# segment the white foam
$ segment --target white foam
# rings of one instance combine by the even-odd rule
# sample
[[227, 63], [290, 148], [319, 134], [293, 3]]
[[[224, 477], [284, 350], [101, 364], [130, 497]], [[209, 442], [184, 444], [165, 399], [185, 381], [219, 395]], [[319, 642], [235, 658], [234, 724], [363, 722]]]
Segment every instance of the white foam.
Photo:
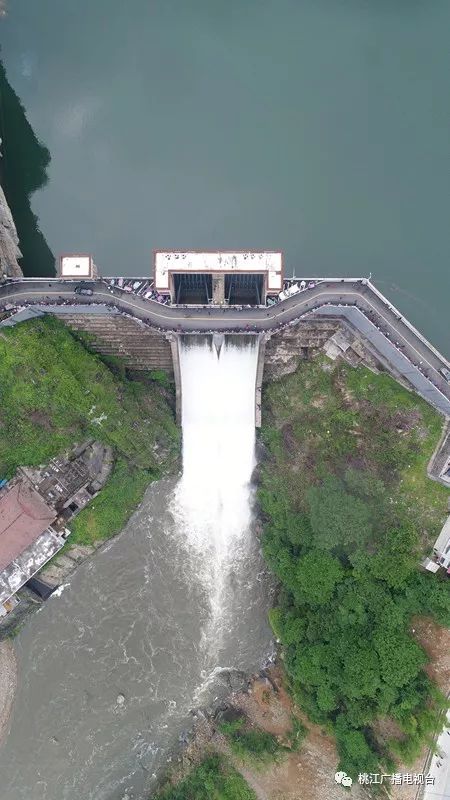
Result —
[[[255, 389], [258, 347], [257, 341], [245, 338], [240, 346], [231, 343], [227, 337], [218, 354], [209, 337], [199, 344], [190, 344], [187, 336], [180, 348], [182, 388], [183, 472], [175, 493], [172, 511], [189, 553], [194, 555], [197, 575], [207, 593], [210, 607], [210, 617], [203, 631], [204, 645], [212, 655], [218, 651], [227, 622], [227, 612], [232, 592], [232, 573], [246, 551], [249, 538], [252, 492], [250, 481], [255, 464]], [[213, 658], [208, 667], [216, 665]]]
[[64, 583], [59, 585], [52, 593], [49, 598], [61, 597], [62, 594], [66, 588], [70, 586], [70, 585], [69, 581], [68, 583]]

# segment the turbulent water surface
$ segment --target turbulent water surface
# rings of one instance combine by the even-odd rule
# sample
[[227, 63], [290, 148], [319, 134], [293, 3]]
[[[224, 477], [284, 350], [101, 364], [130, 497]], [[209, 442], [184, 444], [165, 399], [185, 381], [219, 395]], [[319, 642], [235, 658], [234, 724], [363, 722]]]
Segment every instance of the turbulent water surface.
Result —
[[[269, 590], [251, 518], [252, 491], [250, 481], [255, 462], [254, 396], [257, 350], [253, 343], [223, 343], [219, 355], [210, 338], [183, 344], [181, 355], [183, 394], [183, 473], [179, 481], [162, 481], [148, 489], [143, 503], [121, 535], [75, 573], [60, 597], [51, 597], [17, 637], [20, 681], [10, 736], [0, 752], [1, 800], [40, 800], [118, 800], [123, 797], [142, 799], [179, 736], [191, 725], [190, 709], [209, 704], [226, 691], [226, 671], [258, 669], [272, 649], [266, 618]], [[126, 697], [123, 705], [116, 701], [121, 693]]]

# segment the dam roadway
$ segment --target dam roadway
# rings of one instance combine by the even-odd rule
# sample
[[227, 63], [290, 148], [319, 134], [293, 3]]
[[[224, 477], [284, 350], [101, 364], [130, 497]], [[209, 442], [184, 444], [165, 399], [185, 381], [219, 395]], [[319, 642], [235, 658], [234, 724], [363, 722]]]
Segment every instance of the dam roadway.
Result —
[[446, 416], [450, 416], [450, 385], [440, 372], [442, 368], [450, 369], [450, 364], [401, 314], [376, 288], [368, 279], [319, 279], [315, 285], [269, 307], [197, 306], [165, 305], [110, 286], [102, 278], [88, 282], [93, 294], [84, 297], [74, 293], [74, 287], [80, 282], [57, 279], [28, 279], [10, 280], [0, 286], [0, 310], [13, 307], [35, 306], [51, 313], [53, 308], [68, 304], [81, 313], [88, 313], [97, 306], [106, 306], [136, 318], [162, 332], [187, 333], [227, 332], [272, 333], [278, 328], [305, 319], [327, 316], [344, 318], [372, 343], [375, 349], [384, 348], [386, 360], [392, 362], [399, 373], [404, 375], [419, 393]]

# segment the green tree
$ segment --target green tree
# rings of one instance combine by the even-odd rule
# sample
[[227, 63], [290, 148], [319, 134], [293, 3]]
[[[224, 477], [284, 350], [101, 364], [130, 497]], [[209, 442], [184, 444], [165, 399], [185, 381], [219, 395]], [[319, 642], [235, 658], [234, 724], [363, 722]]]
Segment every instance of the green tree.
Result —
[[412, 573], [416, 573], [417, 560], [418, 536], [417, 531], [411, 523], [405, 521], [401, 528], [391, 529], [385, 532], [383, 543], [379, 550], [370, 560], [370, 569], [374, 577], [386, 581], [390, 587], [397, 588], [403, 585]]
[[357, 699], [365, 697], [375, 697], [381, 683], [379, 660], [370, 643], [364, 640], [355, 647], [348, 651], [343, 661], [342, 680], [342, 686], [347, 697]]
[[296, 598], [313, 605], [326, 605], [330, 601], [336, 586], [343, 576], [343, 570], [339, 561], [328, 553], [317, 550], [311, 550], [304, 556], [298, 559], [295, 575], [295, 586], [294, 593]]
[[376, 773], [378, 765], [378, 755], [371, 749], [363, 732], [352, 728], [344, 716], [342, 714], [337, 718], [335, 728], [337, 745], [343, 767], [352, 777], [356, 777], [359, 772]]
[[417, 676], [421, 668], [427, 661], [426, 655], [422, 648], [404, 632], [388, 628], [375, 631], [373, 638], [374, 646], [380, 660], [380, 672], [383, 680], [390, 685], [396, 687], [402, 687]]

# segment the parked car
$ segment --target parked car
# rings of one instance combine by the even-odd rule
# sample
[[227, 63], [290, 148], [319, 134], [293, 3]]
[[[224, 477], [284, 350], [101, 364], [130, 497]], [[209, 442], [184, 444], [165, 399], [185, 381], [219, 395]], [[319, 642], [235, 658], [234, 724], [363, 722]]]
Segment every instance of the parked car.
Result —
[[446, 368], [442, 368], [440, 369], [439, 370], [440, 374], [444, 377], [446, 381], [450, 383], [450, 370], [449, 370]]
[[74, 292], [81, 295], [89, 296], [93, 295], [93, 290], [87, 285], [86, 285], [81, 284], [76, 287], [75, 286]]

